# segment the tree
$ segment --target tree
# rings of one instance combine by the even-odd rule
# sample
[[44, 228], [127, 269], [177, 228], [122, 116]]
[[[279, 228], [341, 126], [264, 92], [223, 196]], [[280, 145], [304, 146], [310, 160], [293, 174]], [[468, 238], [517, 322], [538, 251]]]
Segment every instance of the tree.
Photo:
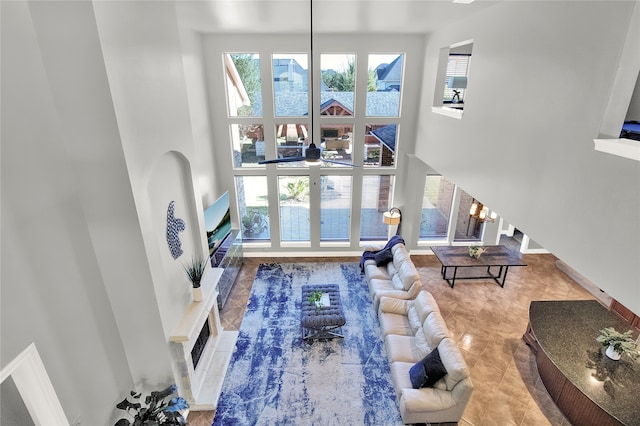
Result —
[[252, 54], [230, 54], [231, 58], [234, 64], [250, 100], [251, 105], [242, 107], [238, 109], [238, 114], [241, 116], [247, 116], [251, 115], [252, 107], [256, 95], [261, 89], [261, 83], [259, 65], [259, 60], [255, 59]]
[[369, 92], [373, 92], [377, 91], [377, 75], [375, 69], [369, 69], [368, 72], [368, 78], [367, 91]]
[[[329, 87], [329, 91], [344, 92], [353, 92], [355, 89], [355, 61], [349, 61], [347, 65], [347, 69], [343, 71], [327, 70], [322, 71], [321, 79]], [[368, 70], [368, 91], [376, 91], [376, 75], [375, 70]]]

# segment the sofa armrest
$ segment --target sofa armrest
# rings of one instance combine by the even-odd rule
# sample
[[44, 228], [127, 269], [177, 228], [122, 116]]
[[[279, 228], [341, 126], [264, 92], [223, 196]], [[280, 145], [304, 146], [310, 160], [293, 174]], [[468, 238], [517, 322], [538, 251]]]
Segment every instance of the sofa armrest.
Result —
[[444, 410], [452, 407], [456, 405], [456, 403], [451, 392], [444, 390], [432, 388], [423, 388], [419, 389], [405, 388], [401, 390], [400, 400], [400, 404], [404, 406], [407, 411], [414, 412], [426, 412]]
[[407, 315], [412, 302], [413, 301], [401, 299], [395, 297], [391, 297], [385, 296], [387, 294], [392, 295], [396, 293], [406, 293], [401, 291], [394, 291], [391, 290], [378, 293], [381, 295], [379, 308], [380, 312], [393, 313], [403, 315]]

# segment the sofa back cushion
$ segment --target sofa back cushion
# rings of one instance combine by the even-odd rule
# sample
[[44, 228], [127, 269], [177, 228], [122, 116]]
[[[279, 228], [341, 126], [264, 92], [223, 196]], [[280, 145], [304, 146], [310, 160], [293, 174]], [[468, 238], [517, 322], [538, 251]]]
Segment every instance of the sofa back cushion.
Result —
[[426, 290], [422, 290], [415, 299], [414, 304], [416, 312], [421, 324], [422, 324], [429, 314], [433, 312], [440, 312], [437, 303], [431, 293]]
[[408, 322], [412, 332], [414, 336], [418, 330], [422, 327], [422, 322], [417, 314], [415, 306], [411, 305], [409, 308], [407, 315]]
[[422, 326], [422, 330], [427, 344], [431, 350], [432, 350], [438, 346], [444, 338], [451, 337], [450, 333], [443, 318], [439, 312], [432, 312], [426, 318]]
[[397, 243], [392, 246], [391, 249], [394, 259], [394, 264], [395, 262], [397, 266], [398, 265], [403, 262], [410, 259], [410, 256], [407, 250], [405, 245], [402, 243]]
[[415, 281], [419, 281], [420, 278], [418, 272], [410, 258], [409, 254], [406, 250], [404, 244], [397, 244], [392, 247], [393, 257], [393, 262], [387, 265], [387, 272], [401, 284], [403, 290], [408, 291]]
[[438, 346], [440, 357], [443, 364], [448, 373], [443, 377], [448, 390], [451, 391], [456, 385], [460, 381], [470, 376], [469, 370], [459, 349], [453, 339], [444, 337]]
[[394, 274], [392, 278], [392, 284], [395, 290], [407, 291], [408, 289], [409, 288], [405, 288], [405, 285], [401, 278], [401, 274]]

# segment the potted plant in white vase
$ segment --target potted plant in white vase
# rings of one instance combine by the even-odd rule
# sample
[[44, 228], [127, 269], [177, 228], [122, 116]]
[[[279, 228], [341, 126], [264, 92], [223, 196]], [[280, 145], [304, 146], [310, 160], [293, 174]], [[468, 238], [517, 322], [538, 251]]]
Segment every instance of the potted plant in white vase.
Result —
[[601, 332], [595, 340], [607, 348], [605, 354], [610, 358], [614, 360], [619, 360], [624, 353], [633, 360], [637, 359], [640, 355], [640, 353], [632, 336], [632, 331], [630, 330], [623, 333], [619, 332], [612, 327], [607, 327], [599, 331]]
[[201, 301], [203, 296], [202, 297], [201, 281], [203, 277], [207, 264], [208, 259], [201, 257], [194, 256], [190, 262], [186, 265], [184, 265], [184, 269], [193, 288], [193, 301]]
[[311, 304], [315, 305], [316, 310], [317, 312], [319, 308], [323, 307], [322, 297], [323, 295], [322, 291], [316, 290], [314, 292], [313, 290], [309, 296], [308, 301]]

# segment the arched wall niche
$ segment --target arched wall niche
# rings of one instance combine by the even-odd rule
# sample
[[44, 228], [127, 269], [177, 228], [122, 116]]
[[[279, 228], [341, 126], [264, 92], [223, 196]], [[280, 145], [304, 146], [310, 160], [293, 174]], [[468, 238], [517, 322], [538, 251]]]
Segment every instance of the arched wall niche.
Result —
[[[195, 194], [195, 189], [190, 161], [182, 153], [175, 151], [168, 151], [157, 159], [151, 166], [147, 183], [148, 211], [150, 227], [146, 228], [154, 235], [147, 235], [150, 264], [158, 306], [167, 338], [179, 321], [191, 300], [192, 291], [183, 269], [185, 264], [195, 256], [201, 256], [206, 254], [204, 243], [202, 207], [200, 197]], [[185, 229], [178, 233], [182, 254], [174, 259], [167, 240], [167, 229], [168, 209], [171, 202], [174, 202], [174, 217], [184, 221]]]

